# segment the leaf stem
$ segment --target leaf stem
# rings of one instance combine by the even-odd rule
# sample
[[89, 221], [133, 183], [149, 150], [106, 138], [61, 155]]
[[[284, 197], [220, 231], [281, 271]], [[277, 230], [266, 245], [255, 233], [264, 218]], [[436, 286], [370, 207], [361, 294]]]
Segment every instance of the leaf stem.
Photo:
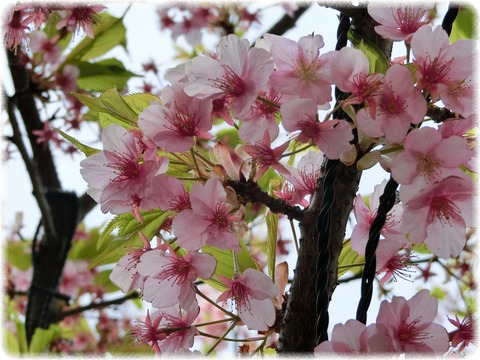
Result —
[[291, 152], [283, 154], [281, 157], [283, 158], [284, 157], [290, 156], [301, 152], [311, 147], [312, 146], [313, 146], [312, 144], [308, 144], [308, 145], [302, 148], [297, 149]]
[[232, 318], [233, 318], [237, 321], [238, 320], [238, 316], [237, 316], [231, 312], [225, 309], [221, 306], [216, 303], [207, 296], [200, 291], [197, 286], [196, 291], [196, 293], [208, 302]]

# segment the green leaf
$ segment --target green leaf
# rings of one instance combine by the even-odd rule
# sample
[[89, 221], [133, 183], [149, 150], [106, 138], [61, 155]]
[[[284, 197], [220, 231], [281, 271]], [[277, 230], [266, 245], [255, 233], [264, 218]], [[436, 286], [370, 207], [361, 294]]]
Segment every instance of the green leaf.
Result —
[[68, 254], [68, 258], [72, 260], [78, 260], [80, 259], [85, 260], [89, 260], [94, 258], [98, 254], [97, 247], [98, 242], [100, 235], [100, 227], [96, 227], [88, 230], [88, 237], [82, 241], [78, 241], [74, 242]]
[[267, 256], [267, 266], [268, 272], [273, 281], [275, 280], [275, 274], [276, 252], [277, 239], [278, 221], [278, 214], [275, 214], [269, 211], [266, 216], [267, 234], [267, 248], [266, 252]]
[[126, 45], [126, 30], [122, 22], [122, 18], [117, 18], [105, 12], [98, 14], [99, 19], [96, 26], [94, 28], [95, 37], [93, 39], [86, 37], [73, 49], [67, 57], [65, 63], [75, 63], [79, 61], [85, 61], [102, 56], [117, 45]]
[[472, 7], [468, 6], [461, 6], [453, 24], [451, 33], [449, 38], [451, 43], [461, 39], [474, 39], [476, 31], [476, 16], [475, 11]]
[[[230, 250], [223, 250], [208, 245], [202, 248], [202, 252], [211, 254], [217, 260], [217, 264], [215, 272], [212, 278], [203, 280], [208, 284], [221, 291], [225, 291], [227, 289], [223, 282], [215, 278], [219, 275], [232, 279], [234, 274], [233, 252]], [[243, 240], [239, 239], [240, 245], [242, 249], [240, 253], [236, 253], [237, 258], [238, 270], [241, 273], [249, 268], [256, 268], [255, 263], [246, 246]]]
[[110, 237], [111, 232], [118, 229], [118, 235], [114, 236], [112, 241], [107, 242], [103, 242], [101, 252], [92, 262], [90, 268], [100, 265], [116, 262], [122, 257], [136, 247], [143, 247], [143, 242], [138, 232], [141, 231], [150, 240], [156, 233], [167, 217], [171, 216], [174, 213], [170, 211], [164, 212], [160, 210], [152, 212], [141, 212], [143, 223], [139, 223], [132, 213], [128, 213], [116, 216], [107, 226], [108, 234], [104, 231], [99, 241], [103, 238]]
[[362, 51], [368, 59], [370, 67], [369, 69], [369, 73], [385, 73], [388, 68], [388, 60], [384, 53], [370, 40], [361, 36], [350, 28], [347, 35], [349, 41], [353, 44], [355, 48]]
[[78, 149], [84, 153], [87, 157], [97, 153], [101, 151], [100, 150], [83, 144], [79, 141], [73, 137], [65, 133], [61, 130], [57, 128], [53, 129], [71, 143]]
[[31, 242], [8, 241], [7, 244], [6, 251], [8, 262], [13, 266], [19, 269], [24, 271], [30, 268], [32, 264], [31, 261]]
[[36, 328], [31, 341], [29, 349], [29, 354], [40, 354], [45, 353], [52, 341], [56, 338], [61, 334], [61, 330], [59, 326], [54, 324], [47, 329], [40, 328]]
[[80, 71], [77, 83], [80, 88], [90, 91], [104, 91], [113, 86], [119, 89], [123, 89], [130, 78], [138, 75], [126, 70], [122, 62], [116, 59], [110, 58], [95, 63], [85, 62], [76, 63]]
[[115, 122], [128, 129], [135, 128], [138, 118], [137, 112], [130, 107], [126, 101], [118, 92], [114, 87], [106, 91], [98, 98], [88, 96], [77, 93], [72, 93], [80, 102], [92, 110], [110, 115], [116, 120]]
[[355, 273], [359, 273], [362, 269], [364, 265], [365, 260], [364, 256], [360, 256], [357, 252], [352, 249], [350, 239], [344, 241], [342, 250], [339, 257], [338, 262], [338, 278], [344, 274], [348, 271]]

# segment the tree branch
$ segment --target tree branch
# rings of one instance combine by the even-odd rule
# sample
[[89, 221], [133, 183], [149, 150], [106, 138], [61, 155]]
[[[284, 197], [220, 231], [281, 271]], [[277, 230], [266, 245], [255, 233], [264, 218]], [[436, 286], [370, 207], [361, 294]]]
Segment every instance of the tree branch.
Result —
[[457, 118], [457, 116], [453, 112], [446, 108], [442, 108], [434, 106], [428, 106], [426, 115], [431, 118], [437, 123], [441, 123], [450, 118]]
[[134, 299], [139, 297], [139, 292], [133, 291], [119, 298], [106, 301], [97, 302], [93, 302], [87, 305], [74, 308], [66, 310], [60, 313], [56, 319], [56, 321], [60, 321], [69, 316], [73, 316], [74, 315], [79, 314], [85, 311], [96, 309], [107, 307], [113, 305], [119, 305], [129, 300]]
[[262, 190], [258, 184], [250, 180], [246, 181], [238, 181], [228, 180], [226, 185], [234, 189], [238, 196], [240, 196], [243, 202], [258, 203], [262, 204], [268, 207], [271, 212], [284, 214], [290, 219], [301, 221], [303, 214], [303, 210], [297, 206], [291, 206], [282, 199], [274, 198]]

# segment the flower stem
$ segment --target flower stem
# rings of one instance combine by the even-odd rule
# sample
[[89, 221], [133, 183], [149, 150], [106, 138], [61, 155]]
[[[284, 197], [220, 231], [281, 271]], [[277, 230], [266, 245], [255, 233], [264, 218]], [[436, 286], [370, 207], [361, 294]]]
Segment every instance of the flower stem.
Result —
[[261, 101], [267, 104], [268, 105], [278, 109], [280, 109], [280, 105], [277, 104], [263, 97], [259, 96], [257, 96], [257, 100]]
[[290, 156], [301, 152], [311, 147], [312, 146], [313, 146], [312, 144], [308, 144], [308, 145], [302, 148], [297, 149], [291, 152], [283, 154], [282, 155], [281, 157], [283, 158], [284, 157]]
[[198, 174], [198, 177], [202, 179], [206, 179], [205, 178], [202, 173], [200, 169], [196, 158], [195, 152], [192, 147], [190, 150], [192, 157], [193, 162], [195, 167]]
[[217, 324], [234, 320], [233, 318], [226, 318], [224, 319], [207, 322], [195, 324], [193, 325], [198, 328], [199, 327], [212, 325]]
[[232, 318], [236, 319], [237, 321], [238, 317], [236, 315], [229, 311], [225, 309], [216, 303], [200, 291], [197, 286], [196, 291], [196, 293], [208, 302], [226, 314]]
[[222, 338], [222, 340], [236, 342], [252, 342], [262, 340], [266, 338], [264, 337], [251, 338], [237, 339], [224, 337], [220, 337], [215, 335], [209, 334], [202, 331], [198, 331], [198, 333], [199, 335], [215, 339], [219, 339]]
[[198, 156], [201, 160], [207, 164], [212, 167], [216, 165], [215, 164], [203, 155], [197, 151], [195, 151], [196, 156]]
[[225, 339], [226, 335], [228, 335], [228, 333], [234, 329], [239, 321], [238, 317], [237, 319], [234, 320], [230, 327], [226, 330], [222, 336], [217, 338], [217, 340], [212, 346], [206, 353], [207, 356], [216, 348], [221, 341]]

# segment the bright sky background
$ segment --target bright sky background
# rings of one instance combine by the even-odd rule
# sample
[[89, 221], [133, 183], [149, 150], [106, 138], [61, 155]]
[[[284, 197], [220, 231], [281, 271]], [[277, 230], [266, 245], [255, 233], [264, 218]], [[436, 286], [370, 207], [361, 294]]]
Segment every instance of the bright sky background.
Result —
[[[162, 71], [172, 66], [171, 59], [173, 58], [172, 43], [169, 31], [160, 32], [158, 17], [154, 9], [156, 3], [148, 2], [144, 3], [136, 2], [125, 17], [127, 32], [128, 55], [122, 49], [115, 52], [115, 56], [122, 60], [128, 69], [134, 72], [141, 70], [141, 64], [151, 59], [163, 66]], [[19, 153], [15, 150], [14, 159], [2, 164], [3, 196], [1, 204], [3, 227], [12, 227], [17, 212], [23, 212], [25, 227], [22, 231], [23, 237], [32, 238], [39, 220], [39, 212], [35, 201], [31, 193], [31, 185]], [[336, 41], [336, 31], [338, 23], [337, 11], [314, 5], [299, 20], [296, 28], [287, 32], [285, 36], [294, 40], [313, 32], [320, 34], [324, 37], [325, 46], [321, 51], [321, 54], [334, 49]], [[342, 322], [355, 317], [356, 307], [360, 293], [360, 283], [356, 281], [349, 285], [337, 287], [330, 306], [330, 329], [336, 322]], [[85, 191], [86, 185], [79, 172], [79, 162], [84, 158], [83, 154], [77, 154], [73, 158], [64, 156], [56, 158], [57, 170], [65, 190], [71, 190], [80, 195]], [[374, 169], [364, 172], [360, 186], [360, 194], [370, 194], [376, 185], [389, 175], [378, 166]], [[268, 15], [263, 14], [264, 23], [263, 27], [253, 27], [246, 35], [250, 41], [254, 40], [280, 18], [284, 12], [277, 7], [272, 8]], [[412, 284], [401, 280], [395, 285], [407, 299], [417, 292], [422, 284]], [[86, 219], [88, 226], [98, 226], [104, 223], [109, 216], [104, 216], [97, 206]], [[0, 73], [8, 92], [12, 94], [10, 79], [4, 77], [9, 71], [2, 51]], [[128, 3], [106, 3], [112, 15], [121, 16]], [[369, 323], [374, 320], [378, 311], [378, 301], [373, 301], [369, 311]], [[130, 88], [131, 92], [139, 91], [140, 81], [134, 79]], [[0, 127], [4, 127], [7, 121], [3, 113]], [[397, 47], [399, 56], [405, 50], [401, 47]], [[180, 45], [186, 45], [184, 38], [180, 37]], [[8, 125], [4, 133], [11, 134]], [[208, 39], [215, 41], [216, 37], [207, 36]], [[259, 2], [263, 6], [267, 2]]]

